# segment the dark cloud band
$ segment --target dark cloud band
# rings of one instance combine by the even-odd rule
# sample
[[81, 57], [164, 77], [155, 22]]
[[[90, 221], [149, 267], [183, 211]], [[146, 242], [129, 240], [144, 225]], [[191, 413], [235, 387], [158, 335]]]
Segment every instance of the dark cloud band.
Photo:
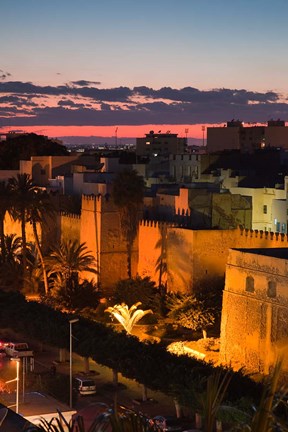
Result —
[[[98, 82], [81, 80], [58, 86], [39, 86], [32, 83], [16, 81], [0, 82], [0, 102], [2, 106], [2, 114], [0, 111], [0, 126], [6, 126], [8, 116], [10, 125], [28, 126], [44, 124], [49, 125], [91, 125], [100, 126], [118, 124], [138, 125], [143, 124], [187, 124], [210, 123], [222, 123], [233, 117], [238, 118], [246, 122], [263, 122], [271, 118], [280, 118], [284, 120], [288, 117], [288, 104], [282, 100], [282, 95], [272, 91], [262, 92], [255, 92], [242, 89], [215, 89], [203, 91], [192, 87], [177, 89], [166, 87], [159, 89], [153, 89], [145, 86], [132, 88], [122, 87], [107, 89], [97, 88]], [[41, 105], [36, 102], [39, 97], [56, 99], [56, 107], [46, 107], [42, 100]]]

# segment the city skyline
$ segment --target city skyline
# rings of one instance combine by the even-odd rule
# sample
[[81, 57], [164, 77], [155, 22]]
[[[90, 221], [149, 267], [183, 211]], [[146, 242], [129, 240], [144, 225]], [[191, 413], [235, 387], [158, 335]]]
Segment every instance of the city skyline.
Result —
[[286, 73], [288, 69], [288, 61], [284, 54], [288, 32], [285, 20], [288, 4], [283, 0], [277, 0], [272, 4], [265, 0], [241, 1], [236, 4], [227, 1], [191, 0], [147, 0], [144, 4], [129, 0], [85, 1], [75, 0], [45, 3], [34, 1], [4, 0], [1, 6], [4, 19], [0, 31], [4, 43], [0, 46], [0, 131], [19, 130], [41, 133], [50, 136], [114, 136], [117, 128], [118, 138], [140, 136], [152, 129], [173, 132], [201, 139], [203, 134], [202, 126], [221, 124], [233, 118], [253, 123], [262, 123], [272, 118], [286, 120], [288, 116]]

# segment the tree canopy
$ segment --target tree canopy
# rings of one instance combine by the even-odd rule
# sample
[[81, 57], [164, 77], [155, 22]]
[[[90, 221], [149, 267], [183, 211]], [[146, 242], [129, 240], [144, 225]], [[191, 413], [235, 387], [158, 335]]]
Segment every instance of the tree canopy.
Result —
[[31, 156], [58, 155], [69, 155], [68, 151], [65, 146], [62, 145], [57, 142], [42, 135], [38, 135], [34, 133], [28, 134], [16, 135], [8, 136], [6, 140], [0, 142], [0, 169], [8, 169], [15, 170], [19, 169], [19, 160], [30, 160]]
[[144, 309], [152, 309], [154, 313], [160, 313], [161, 309], [161, 294], [158, 288], [156, 287], [154, 282], [148, 277], [144, 277], [136, 276], [135, 278], [120, 280], [117, 284], [113, 296], [113, 301], [116, 303], [126, 303], [129, 307], [136, 303], [140, 301]]

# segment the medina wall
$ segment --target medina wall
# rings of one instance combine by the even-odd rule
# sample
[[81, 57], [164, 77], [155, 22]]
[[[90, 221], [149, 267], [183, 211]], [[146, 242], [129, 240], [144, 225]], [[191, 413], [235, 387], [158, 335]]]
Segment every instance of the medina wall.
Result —
[[175, 292], [189, 292], [219, 281], [224, 283], [225, 271], [229, 248], [257, 248], [288, 247], [288, 239], [287, 235], [269, 232], [256, 231], [238, 228], [233, 230], [193, 230], [162, 223], [147, 221], [141, 221], [139, 228], [139, 251], [138, 272], [139, 276], [149, 276], [158, 286], [160, 275], [160, 263], [167, 265], [167, 272], [161, 276], [162, 283], [167, 284], [167, 290]]
[[58, 236], [60, 240], [60, 242], [71, 240], [73, 241], [76, 240], [80, 242], [81, 219], [80, 215], [75, 214], [63, 213], [62, 213], [59, 218], [59, 227], [60, 235]]
[[166, 286], [169, 291], [173, 291], [186, 292], [191, 290], [192, 278], [192, 255], [193, 234], [192, 230], [187, 230], [175, 227], [172, 225], [150, 221], [141, 221], [139, 228], [139, 249], [138, 274], [142, 277], [148, 276], [154, 281], [156, 285], [162, 284]]
[[[115, 206], [109, 196], [84, 196], [83, 194], [82, 199], [80, 241], [85, 242], [88, 248], [96, 258], [96, 269], [98, 273], [97, 280], [102, 288], [108, 291], [114, 287], [118, 280], [127, 278], [127, 256], [126, 243], [121, 231], [119, 211]], [[132, 250], [132, 275], [136, 276], [138, 257], [138, 238], [136, 238]], [[91, 274], [87, 274], [87, 278], [91, 278]]]
[[[9, 235], [14, 234], [18, 237], [22, 237], [21, 226], [21, 225], [20, 221], [16, 220], [16, 221], [6, 212], [5, 218], [4, 221], [4, 229], [5, 235]], [[34, 238], [32, 226], [30, 223], [26, 223], [26, 241], [29, 242], [34, 242]], [[39, 233], [39, 237], [41, 240], [41, 232], [39, 232], [39, 226], [37, 225], [38, 233]]]
[[268, 374], [279, 356], [283, 358], [283, 370], [288, 373], [288, 330], [287, 326], [288, 316], [288, 293], [287, 289], [288, 283], [288, 260], [261, 255], [261, 249], [258, 253], [251, 253], [247, 250], [230, 250], [226, 270], [226, 276], [222, 310], [220, 356], [221, 361], [238, 369], [243, 367], [250, 372], [257, 372]]

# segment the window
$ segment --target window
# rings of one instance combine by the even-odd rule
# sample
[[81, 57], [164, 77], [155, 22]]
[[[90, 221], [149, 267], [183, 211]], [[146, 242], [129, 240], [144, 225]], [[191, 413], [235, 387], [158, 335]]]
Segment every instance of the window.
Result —
[[267, 214], [267, 205], [263, 205], [263, 213], [266, 214]]
[[45, 175], [46, 174], [46, 170], [45, 169], [41, 169], [40, 172], [41, 175]]
[[276, 282], [274, 281], [269, 281], [268, 284], [267, 296], [270, 298], [276, 298]]
[[247, 277], [246, 278], [246, 288], [245, 288], [247, 292], [254, 292], [254, 281], [253, 277], [249, 276]]

